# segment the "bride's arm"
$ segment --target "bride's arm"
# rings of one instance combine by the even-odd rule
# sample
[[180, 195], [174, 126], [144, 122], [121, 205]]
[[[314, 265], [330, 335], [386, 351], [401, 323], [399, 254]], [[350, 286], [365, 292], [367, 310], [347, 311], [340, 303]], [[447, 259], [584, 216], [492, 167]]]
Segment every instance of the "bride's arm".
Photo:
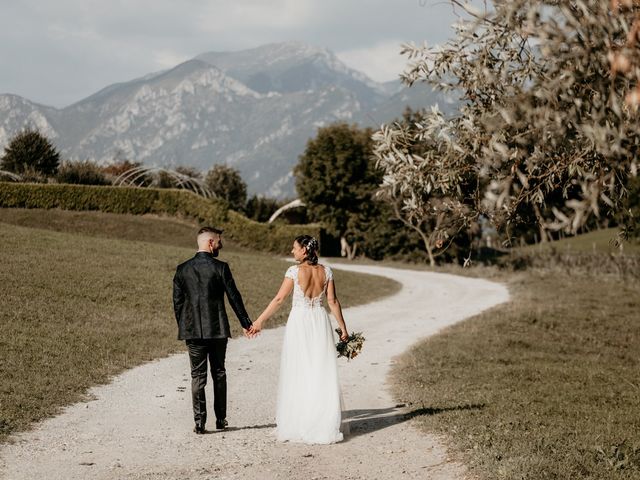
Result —
[[252, 333], [258, 333], [262, 328], [264, 324], [280, 307], [286, 298], [293, 290], [293, 280], [289, 278], [285, 278], [279, 290], [276, 295], [271, 301], [267, 307], [253, 323], [252, 329]]
[[349, 335], [347, 329], [342, 313], [341, 305], [336, 295], [335, 284], [333, 280], [328, 281], [326, 297], [327, 295], [327, 302], [329, 306], [331, 312], [336, 319], [341, 330], [342, 334], [340, 338], [342, 341], [346, 341]]

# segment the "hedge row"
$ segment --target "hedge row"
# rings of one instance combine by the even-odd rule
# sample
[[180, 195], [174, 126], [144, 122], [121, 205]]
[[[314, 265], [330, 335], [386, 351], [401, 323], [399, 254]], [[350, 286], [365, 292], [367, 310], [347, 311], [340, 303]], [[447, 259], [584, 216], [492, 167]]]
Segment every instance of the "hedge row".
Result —
[[45, 184], [33, 184], [0, 182], [0, 208], [29, 208], [75, 210], [95, 210], [110, 213], [142, 215], [143, 214], [164, 214], [192, 219], [198, 223], [220, 226], [225, 230], [225, 235], [240, 245], [257, 250], [283, 254], [289, 254], [294, 237], [304, 232], [322, 240], [324, 236], [323, 229], [318, 225], [289, 225], [260, 223], [249, 219], [236, 212], [229, 210], [224, 202], [205, 199], [189, 191], [183, 190], [100, 186]]

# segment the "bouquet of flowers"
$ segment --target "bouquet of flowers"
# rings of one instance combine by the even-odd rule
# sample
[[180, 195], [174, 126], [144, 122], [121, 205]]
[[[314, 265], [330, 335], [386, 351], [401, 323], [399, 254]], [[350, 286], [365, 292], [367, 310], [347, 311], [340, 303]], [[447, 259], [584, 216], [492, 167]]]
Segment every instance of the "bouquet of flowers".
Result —
[[[346, 341], [340, 341], [336, 344], [336, 348], [338, 353], [337, 357], [345, 357], [349, 360], [355, 358], [359, 354], [362, 349], [365, 339], [361, 332], [357, 332], [355, 333], [351, 333]], [[339, 337], [342, 335], [342, 330], [339, 328], [335, 329], [335, 330]]]

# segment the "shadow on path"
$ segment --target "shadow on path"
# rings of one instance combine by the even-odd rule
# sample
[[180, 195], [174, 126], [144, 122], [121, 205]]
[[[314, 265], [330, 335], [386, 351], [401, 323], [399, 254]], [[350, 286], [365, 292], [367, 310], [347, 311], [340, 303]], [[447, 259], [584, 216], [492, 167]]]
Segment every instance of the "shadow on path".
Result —
[[404, 408], [399, 406], [380, 409], [371, 409], [349, 410], [343, 412], [343, 417], [347, 420], [350, 430], [350, 434], [346, 436], [346, 440], [377, 431], [421, 416], [434, 415], [451, 411], [476, 410], [480, 410], [484, 408], [486, 404], [468, 404], [449, 407], [424, 407], [408, 411]]
[[205, 434], [209, 434], [222, 433], [236, 431], [245, 430], [262, 429], [275, 428], [277, 424], [264, 424], [262, 425], [253, 425], [237, 427], [229, 426], [222, 430], [211, 430], [207, 429]]

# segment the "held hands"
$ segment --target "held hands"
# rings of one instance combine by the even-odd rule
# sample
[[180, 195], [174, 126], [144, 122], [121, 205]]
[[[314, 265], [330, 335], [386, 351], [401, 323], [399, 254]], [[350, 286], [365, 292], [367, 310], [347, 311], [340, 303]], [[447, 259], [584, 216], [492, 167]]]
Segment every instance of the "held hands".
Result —
[[257, 332], [254, 332], [253, 330], [253, 326], [252, 326], [248, 329], [243, 328], [243, 332], [244, 336], [250, 339], [254, 338], [257, 336]]
[[259, 333], [262, 329], [264, 321], [258, 319], [248, 328], [247, 329], [243, 328], [243, 332], [244, 336], [250, 339], [257, 337]]
[[256, 336], [257, 336], [262, 329], [263, 325], [263, 321], [257, 320], [259, 321], [254, 322], [248, 331], [251, 339]]

